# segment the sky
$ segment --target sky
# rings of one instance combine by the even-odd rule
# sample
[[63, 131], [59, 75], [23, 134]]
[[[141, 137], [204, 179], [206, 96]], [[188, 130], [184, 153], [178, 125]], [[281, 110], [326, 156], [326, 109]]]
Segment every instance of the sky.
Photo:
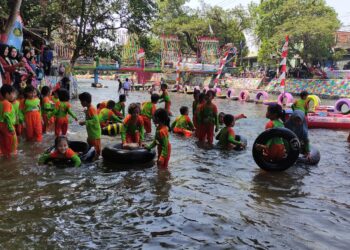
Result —
[[[350, 28], [350, 7], [349, 5], [350, 1], [348, 0], [326, 0], [327, 3], [336, 10], [338, 14], [338, 18], [339, 18], [343, 25], [349, 25], [347, 28]], [[226, 8], [231, 8], [239, 4], [241, 4], [245, 6], [252, 1], [256, 2], [260, 2], [257, 0], [204, 0], [205, 3], [212, 5], [217, 5]], [[190, 0], [188, 4], [190, 7], [194, 8], [199, 7], [199, 4], [200, 0]]]

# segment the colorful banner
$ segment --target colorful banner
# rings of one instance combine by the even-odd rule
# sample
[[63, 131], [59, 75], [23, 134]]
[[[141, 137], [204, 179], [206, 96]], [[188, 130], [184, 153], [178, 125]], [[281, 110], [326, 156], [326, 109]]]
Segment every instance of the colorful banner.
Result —
[[16, 19], [16, 20], [10, 32], [6, 43], [10, 46], [14, 46], [16, 49], [20, 51], [22, 46], [23, 40], [23, 22], [21, 17], [19, 13], [18, 12]]

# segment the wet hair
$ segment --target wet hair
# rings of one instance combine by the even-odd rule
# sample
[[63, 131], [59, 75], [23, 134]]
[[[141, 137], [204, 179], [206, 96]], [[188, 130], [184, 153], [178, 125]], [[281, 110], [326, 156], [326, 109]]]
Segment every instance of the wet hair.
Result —
[[160, 98], [158, 94], [152, 94], [151, 97], [151, 102], [153, 103], [157, 103], [159, 99]]
[[234, 121], [234, 116], [230, 114], [225, 114], [223, 119], [224, 123], [226, 126], [230, 126]]
[[24, 90], [24, 94], [25, 98], [27, 98], [27, 94], [33, 92], [37, 90], [31, 85], [29, 85], [25, 87]]
[[165, 109], [161, 108], [160, 108], [156, 110], [154, 114], [155, 119], [160, 123], [165, 125], [169, 127], [170, 127], [170, 119], [168, 113]]
[[41, 95], [43, 96], [47, 96], [50, 92], [50, 88], [47, 86], [43, 86], [41, 90]]
[[161, 86], [161, 88], [167, 89], [168, 87], [169, 86], [165, 83], [162, 83]]
[[203, 102], [205, 99], [205, 93], [200, 93], [198, 99], [199, 102]]
[[126, 95], [125, 94], [121, 94], [120, 96], [119, 94], [119, 102], [125, 102], [126, 100]]
[[304, 91], [301, 92], [300, 95], [301, 98], [306, 97], [310, 94], [308, 92], [304, 90]]
[[58, 97], [61, 102], [68, 102], [70, 100], [70, 96], [68, 91], [65, 89], [60, 89], [58, 92]]
[[284, 122], [285, 120], [285, 112], [282, 107], [281, 105], [277, 104], [273, 104], [268, 106], [268, 113], [278, 115], [276, 116]]
[[200, 91], [197, 89], [195, 89], [193, 95], [194, 99], [198, 98], [200, 94]]
[[107, 108], [109, 109], [113, 109], [115, 106], [115, 102], [113, 100], [109, 100], [107, 103]]
[[79, 100], [82, 102], [87, 102], [85, 103], [91, 104], [92, 100], [92, 98], [91, 94], [87, 92], [82, 92], [84, 93], [79, 94]]
[[138, 109], [140, 109], [138, 104], [134, 103], [131, 103], [128, 108], [128, 112], [130, 115], [134, 114], [134, 112]]
[[3, 85], [2, 86], [0, 90], [0, 92], [3, 98], [5, 98], [6, 94], [10, 94], [16, 91], [14, 87], [10, 85], [5, 84]]
[[100, 109], [101, 105], [101, 103], [98, 103], [96, 106], [97, 109]]
[[56, 150], [58, 146], [62, 141], [66, 141], [68, 145], [68, 141], [69, 142], [67, 137], [62, 135], [57, 137], [56, 137], [55, 142], [55, 146]]
[[212, 95], [214, 98], [215, 96], [215, 92], [212, 90], [208, 90], [205, 95], [207, 96]]
[[189, 110], [188, 107], [184, 106], [183, 105], [180, 109], [180, 114], [182, 115], [186, 115], [184, 114], [188, 113]]

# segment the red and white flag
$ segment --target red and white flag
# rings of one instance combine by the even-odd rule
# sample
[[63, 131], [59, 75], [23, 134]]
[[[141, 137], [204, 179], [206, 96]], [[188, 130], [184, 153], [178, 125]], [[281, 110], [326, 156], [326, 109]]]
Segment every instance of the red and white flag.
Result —
[[278, 80], [280, 82], [280, 86], [283, 87], [285, 86], [286, 77], [287, 67], [287, 61], [288, 51], [289, 37], [287, 34], [285, 43], [282, 49], [282, 60], [280, 64], [281, 68], [281, 72], [280, 76]]

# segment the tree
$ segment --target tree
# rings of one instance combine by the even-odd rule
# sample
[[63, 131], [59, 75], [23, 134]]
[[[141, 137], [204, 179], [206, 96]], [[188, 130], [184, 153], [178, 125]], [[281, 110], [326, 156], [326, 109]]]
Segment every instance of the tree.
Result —
[[221, 46], [227, 43], [233, 43], [237, 46], [242, 40], [245, 44], [245, 39], [243, 31], [250, 27], [250, 19], [248, 14], [241, 5], [227, 11], [220, 7], [212, 7], [208, 5], [201, 6], [203, 7], [197, 10], [191, 9], [185, 6], [186, 0], [165, 0], [160, 2], [159, 3], [159, 18], [154, 22], [152, 31], [157, 35], [168, 34], [176, 35], [180, 38], [182, 50], [186, 53], [194, 53], [198, 54], [197, 38], [200, 36], [209, 36], [209, 24], [214, 32], [213, 36], [218, 37]]
[[[22, 2], [22, 0], [13, 0], [11, 1], [7, 1], [7, 11], [9, 12], [8, 15], [7, 21], [3, 28], [2, 32], [1, 30], [2, 38], [1, 40], [4, 41], [2, 42], [6, 41], [16, 20], [17, 14], [20, 10]], [[1, 3], [5, 5], [2, 6], [5, 6], [6, 5], [3, 3]]]
[[[156, 6], [152, 0], [130, 0], [132, 1], [116, 0], [101, 1], [95, 0], [68, 0], [64, 2], [63, 6], [65, 10], [65, 16], [66, 20], [64, 30], [72, 34], [74, 42], [74, 48], [73, 55], [71, 59], [72, 66], [78, 58], [83, 55], [89, 55], [93, 54], [97, 51], [99, 42], [102, 39], [113, 41], [115, 40], [117, 33], [116, 31], [121, 28], [126, 28], [135, 33], [141, 33], [150, 28], [149, 22], [153, 15]], [[65, 33], [64, 37], [68, 37]]]
[[289, 43], [290, 57], [298, 55], [306, 62], [320, 61], [331, 57], [332, 51], [331, 49], [335, 42], [334, 35], [340, 24], [334, 9], [326, 5], [325, 0], [266, 0], [257, 5], [250, 5], [250, 11], [255, 23], [255, 32], [261, 43], [258, 59], [260, 62], [269, 63], [274, 56], [279, 56], [278, 53], [284, 42], [285, 35], [289, 35], [290, 39]]

